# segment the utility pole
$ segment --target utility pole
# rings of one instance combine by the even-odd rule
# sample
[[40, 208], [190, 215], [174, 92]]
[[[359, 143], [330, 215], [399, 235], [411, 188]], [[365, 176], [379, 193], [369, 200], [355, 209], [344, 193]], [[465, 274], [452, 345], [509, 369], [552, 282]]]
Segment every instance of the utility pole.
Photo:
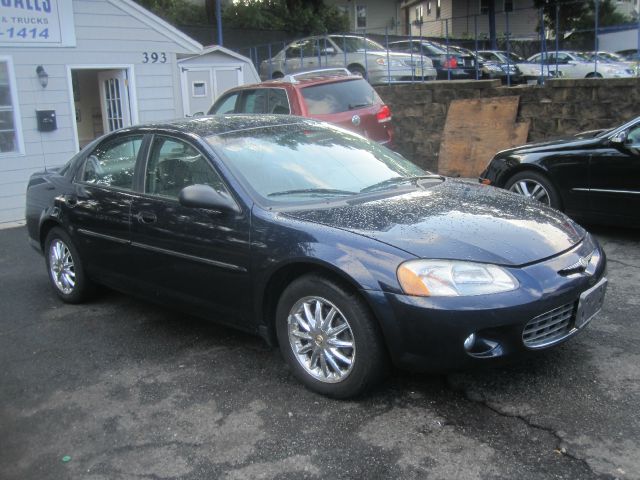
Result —
[[489, 26], [491, 49], [493, 50], [497, 50], [497, 45], [496, 22], [496, 17], [495, 0], [488, 0], [488, 14]]
[[223, 47], [222, 19], [222, 14], [221, 1], [223, 0], [216, 0], [216, 11], [217, 29], [218, 45]]

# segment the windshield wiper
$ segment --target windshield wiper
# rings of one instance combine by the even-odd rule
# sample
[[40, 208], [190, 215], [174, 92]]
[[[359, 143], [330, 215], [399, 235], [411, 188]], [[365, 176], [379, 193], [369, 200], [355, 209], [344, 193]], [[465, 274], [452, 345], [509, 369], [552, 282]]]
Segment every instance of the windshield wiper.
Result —
[[423, 179], [442, 179], [441, 175], [422, 175], [424, 176], [394, 177], [390, 178], [367, 187], [361, 190], [360, 193], [364, 193], [378, 190], [386, 188], [386, 187], [401, 184], [403, 183], [416, 182]]
[[268, 197], [301, 194], [311, 194], [324, 195], [328, 194], [335, 195], [355, 195], [359, 193], [357, 192], [337, 189], [319, 188], [309, 188], [305, 189], [296, 189], [277, 192], [270, 193], [267, 195]]
[[368, 106], [372, 105], [372, 103], [362, 103], [358, 104], [350, 104], [348, 105], [348, 109], [351, 110]]

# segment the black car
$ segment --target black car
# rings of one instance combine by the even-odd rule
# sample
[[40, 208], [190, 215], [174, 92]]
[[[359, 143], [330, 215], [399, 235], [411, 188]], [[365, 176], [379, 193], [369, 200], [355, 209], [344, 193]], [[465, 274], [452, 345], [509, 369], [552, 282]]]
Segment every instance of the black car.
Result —
[[492, 363], [556, 345], [578, 333], [600, 309], [606, 289], [605, 254], [591, 235], [560, 212], [504, 191], [429, 174], [383, 146], [335, 126], [296, 116], [210, 116], [164, 124], [131, 127], [108, 135], [89, 145], [59, 171], [32, 175], [28, 186], [26, 215], [30, 243], [45, 256], [48, 274], [56, 294], [65, 302], [83, 302], [96, 282], [260, 335], [272, 344], [278, 344], [293, 373], [310, 389], [336, 397], [349, 397], [366, 390], [382, 378], [390, 362], [401, 367], [432, 371]]
[[480, 177], [481, 182], [515, 192], [537, 200], [583, 221], [634, 226], [640, 226], [640, 117], [613, 129], [584, 132], [571, 137], [525, 145], [497, 153]]
[[418, 56], [422, 55], [431, 59], [439, 80], [476, 79], [476, 60], [474, 56], [467, 52], [430, 41], [417, 39], [390, 42], [387, 47], [391, 50], [404, 53], [412, 53]]

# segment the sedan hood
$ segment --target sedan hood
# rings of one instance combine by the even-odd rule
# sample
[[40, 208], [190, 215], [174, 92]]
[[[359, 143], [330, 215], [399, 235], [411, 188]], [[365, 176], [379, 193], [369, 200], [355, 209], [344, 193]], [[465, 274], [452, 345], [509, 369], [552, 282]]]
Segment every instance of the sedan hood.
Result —
[[594, 136], [602, 132], [602, 130], [579, 133], [575, 135], [550, 139], [542, 142], [528, 144], [505, 150], [499, 153], [511, 153], [519, 155], [540, 152], [566, 150], [578, 148], [583, 149], [598, 145], [604, 140]]
[[355, 200], [338, 206], [291, 211], [285, 214], [297, 219], [321, 224], [359, 234], [399, 248], [420, 258], [457, 259], [511, 266], [527, 264], [557, 255], [580, 242], [587, 232], [560, 212], [500, 189], [446, 179], [442, 184], [386, 198], [363, 202]]

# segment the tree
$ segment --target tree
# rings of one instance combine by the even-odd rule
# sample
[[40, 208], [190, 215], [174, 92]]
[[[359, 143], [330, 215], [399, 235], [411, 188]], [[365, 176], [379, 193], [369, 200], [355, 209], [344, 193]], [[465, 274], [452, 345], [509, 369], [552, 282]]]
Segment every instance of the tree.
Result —
[[223, 25], [233, 28], [249, 28], [283, 30], [293, 34], [314, 34], [344, 31], [348, 29], [348, 18], [340, 13], [336, 6], [326, 6], [323, 0], [242, 0], [226, 7], [223, 13]]
[[[595, 26], [595, 0], [591, 0], [578, 2], [574, 0], [534, 0], [534, 7], [544, 9], [545, 24], [545, 28], [555, 33], [556, 29], [556, 9], [559, 5], [558, 16], [558, 32], [562, 35], [573, 32], [577, 34], [593, 34]], [[624, 24], [632, 20], [625, 15], [618, 12], [612, 0], [599, 0], [598, 8], [599, 14], [598, 13], [599, 26], [608, 26]]]
[[[208, 10], [203, 6], [190, 3], [183, 0], [134, 0], [139, 4], [156, 15], [162, 18], [166, 21], [174, 25], [185, 24], [206, 24]], [[213, 21], [215, 22], [215, 16]]]

